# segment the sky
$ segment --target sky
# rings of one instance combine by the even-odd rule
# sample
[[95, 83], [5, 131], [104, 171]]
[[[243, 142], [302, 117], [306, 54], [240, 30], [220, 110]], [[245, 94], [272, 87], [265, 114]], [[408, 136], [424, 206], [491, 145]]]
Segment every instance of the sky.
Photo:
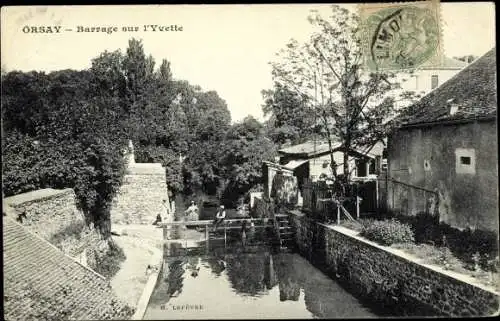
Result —
[[[186, 80], [193, 85], [199, 85], [205, 91], [214, 90], [226, 101], [233, 121], [239, 121], [249, 114], [263, 121], [261, 90], [272, 88], [271, 68], [269, 62], [276, 60], [275, 54], [292, 38], [302, 41], [307, 39], [312, 30], [307, 19], [310, 10], [315, 9], [328, 15], [329, 5], [294, 4], [284, 5], [264, 5], [196, 5], [98, 6], [1, 7], [1, 53], [2, 69], [27, 71], [34, 70], [48, 72], [61, 69], [82, 69], [90, 67], [90, 60], [104, 51], [120, 49], [124, 52], [131, 37], [142, 39], [146, 54], [152, 54], [158, 66], [164, 58], [169, 60], [174, 78]], [[493, 3], [483, 2], [468, 3], [441, 3], [442, 30], [445, 55], [449, 57], [468, 55], [480, 56], [495, 46], [495, 12]], [[110, 34], [77, 32], [77, 27], [117, 27], [118, 31]], [[61, 33], [48, 34], [25, 32], [35, 26], [61, 26]], [[182, 31], [143, 31], [144, 25], [182, 26]], [[139, 31], [122, 32], [122, 27], [139, 26]], [[343, 4], [347, 9], [356, 10], [355, 4]]]

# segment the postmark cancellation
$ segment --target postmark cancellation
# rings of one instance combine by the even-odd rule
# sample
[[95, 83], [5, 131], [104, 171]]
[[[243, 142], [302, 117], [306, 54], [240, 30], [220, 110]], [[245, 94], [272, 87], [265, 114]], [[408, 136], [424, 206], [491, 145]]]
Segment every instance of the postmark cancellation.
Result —
[[422, 1], [420, 2], [385, 3], [370, 3], [360, 4], [358, 8], [361, 21], [361, 35], [365, 65], [371, 70], [408, 70], [417, 68], [423, 64], [430, 66], [439, 66], [443, 58], [443, 48], [440, 17], [440, 6], [438, 1]]

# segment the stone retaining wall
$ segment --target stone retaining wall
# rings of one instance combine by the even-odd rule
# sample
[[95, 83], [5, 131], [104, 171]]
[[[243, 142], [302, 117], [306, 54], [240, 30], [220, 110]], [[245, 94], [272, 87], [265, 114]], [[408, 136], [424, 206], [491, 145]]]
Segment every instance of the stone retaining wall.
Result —
[[69, 188], [60, 190], [48, 188], [20, 194], [14, 196], [8, 197], [3, 200], [4, 205], [10, 207], [10, 210], [4, 211], [9, 216], [16, 220], [36, 234], [52, 243], [64, 252], [64, 253], [73, 257], [79, 257], [88, 245], [97, 244], [100, 240], [100, 235], [91, 227], [86, 226], [84, 215], [76, 206], [76, 196], [73, 190]]
[[319, 255], [326, 271], [359, 295], [378, 305], [382, 310], [391, 311], [398, 315], [421, 316], [487, 316], [498, 314], [499, 302], [498, 294], [484, 288], [459, 279], [447, 271], [440, 272], [438, 267], [426, 266], [417, 262], [400, 251], [373, 243], [358, 236], [350, 230], [338, 226], [332, 227], [316, 223], [302, 215], [291, 214], [291, 224], [296, 227], [296, 242], [301, 254], [310, 259]]
[[113, 201], [111, 212], [111, 217], [112, 223], [121, 224], [151, 224], [155, 221], [157, 214], [161, 214], [164, 221], [168, 216], [168, 211], [163, 204], [164, 199], [169, 208], [169, 200], [165, 169], [159, 164], [135, 163], [130, 165], [126, 174], [122, 185], [117, 195]]

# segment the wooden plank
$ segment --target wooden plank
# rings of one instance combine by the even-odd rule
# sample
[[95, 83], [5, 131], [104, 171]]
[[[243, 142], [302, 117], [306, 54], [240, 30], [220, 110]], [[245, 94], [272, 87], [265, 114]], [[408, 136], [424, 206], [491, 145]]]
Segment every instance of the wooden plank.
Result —
[[209, 250], [209, 235], [208, 224], [206, 224], [205, 227], [205, 237], [206, 245], [206, 249]]
[[224, 246], [227, 247], [227, 221], [224, 225]]
[[[164, 223], [160, 223], [159, 222], [158, 227], [174, 226], [182, 225], [193, 226], [199, 225], [212, 224], [212, 220], [199, 220], [197, 221], [181, 221]], [[225, 222], [232, 223], [234, 223], [246, 221], [254, 222], [268, 220], [273, 220], [270, 218], [248, 218], [246, 219], [229, 219], [225, 220]], [[278, 217], [286, 217], [289, 215], [285, 214], [280, 214], [282, 215], [275, 215]]]

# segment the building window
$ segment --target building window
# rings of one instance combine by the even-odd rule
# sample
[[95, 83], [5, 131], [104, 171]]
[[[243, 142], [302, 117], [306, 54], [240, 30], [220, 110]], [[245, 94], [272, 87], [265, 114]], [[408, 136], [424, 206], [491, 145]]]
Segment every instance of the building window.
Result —
[[438, 75], [432, 75], [431, 78], [431, 89], [436, 89], [434, 88], [438, 87], [439, 82]]
[[456, 174], [475, 174], [475, 149], [469, 148], [458, 148], [455, 150], [456, 160]]
[[461, 165], [471, 165], [471, 157], [460, 157], [460, 161]]
[[370, 174], [368, 175], [375, 175], [376, 173], [376, 161], [377, 160], [373, 159], [371, 160], [370, 160], [368, 173]]
[[356, 161], [356, 176], [359, 177], [366, 177], [367, 175], [367, 162], [363, 160], [359, 159], [357, 160]]

